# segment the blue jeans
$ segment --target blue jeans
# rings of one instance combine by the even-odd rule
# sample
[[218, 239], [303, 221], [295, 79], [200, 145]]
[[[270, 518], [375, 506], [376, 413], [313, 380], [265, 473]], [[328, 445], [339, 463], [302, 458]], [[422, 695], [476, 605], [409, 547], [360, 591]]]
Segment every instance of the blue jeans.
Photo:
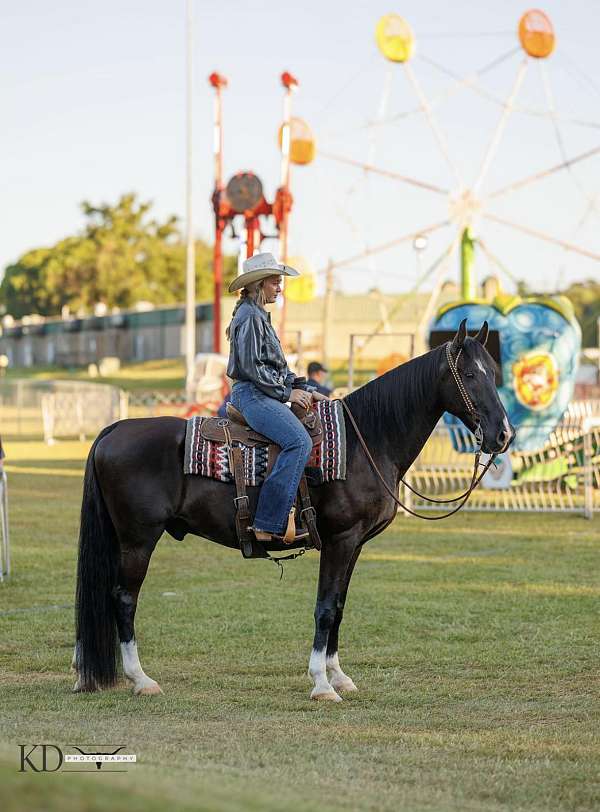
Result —
[[231, 402], [243, 415], [250, 426], [256, 431], [266, 436], [280, 446], [281, 451], [270, 474], [265, 480], [261, 488], [254, 523], [256, 529], [272, 533], [281, 534], [285, 532], [291, 507], [295, 499], [300, 479], [311, 452], [312, 443], [305, 428], [286, 405], [264, 394], [252, 382], [239, 382], [233, 386]]

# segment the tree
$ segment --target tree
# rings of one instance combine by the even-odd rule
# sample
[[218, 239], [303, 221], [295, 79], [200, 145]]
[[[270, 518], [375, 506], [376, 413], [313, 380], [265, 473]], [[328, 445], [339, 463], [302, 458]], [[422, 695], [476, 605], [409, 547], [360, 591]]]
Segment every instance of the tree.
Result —
[[597, 326], [600, 315], [600, 282], [589, 280], [572, 284], [561, 293], [569, 298], [573, 305], [577, 317], [582, 328], [584, 347], [598, 346], [598, 331]]
[[[52, 247], [35, 249], [26, 253], [6, 269], [0, 289], [0, 302], [10, 314], [17, 318], [27, 314], [56, 315], [65, 304], [73, 311], [91, 312], [96, 303], [103, 302], [109, 307], [127, 308], [142, 300], [158, 305], [181, 303], [185, 296], [185, 248], [176, 217], [172, 215], [162, 222], [150, 217], [151, 202], [137, 202], [136, 194], [125, 194], [113, 205], [105, 204], [95, 206], [85, 200], [81, 207], [86, 220], [82, 233], [62, 240]], [[196, 243], [196, 294], [198, 300], [210, 300], [212, 296], [212, 248], [199, 239]], [[235, 259], [227, 256], [224, 261], [224, 279], [229, 282], [235, 275]]]

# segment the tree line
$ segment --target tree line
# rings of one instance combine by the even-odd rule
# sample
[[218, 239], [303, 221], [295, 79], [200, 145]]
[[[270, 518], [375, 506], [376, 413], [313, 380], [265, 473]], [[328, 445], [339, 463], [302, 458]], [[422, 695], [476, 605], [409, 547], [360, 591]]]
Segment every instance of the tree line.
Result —
[[[185, 274], [186, 248], [176, 215], [161, 221], [150, 216], [151, 202], [138, 200], [136, 194], [123, 194], [115, 205], [104, 204], [96, 206], [85, 200], [81, 205], [85, 221], [81, 233], [61, 240], [52, 246], [36, 248], [27, 252], [6, 268], [0, 288], [0, 304], [5, 312], [17, 318], [34, 313], [46, 316], [59, 315], [65, 305], [72, 312], [93, 312], [96, 303], [103, 303], [109, 308], [129, 308], [141, 301], [162, 305], [182, 302], [185, 297]], [[196, 240], [196, 294], [198, 300], [211, 300], [213, 293], [212, 266], [212, 247], [201, 240]], [[224, 278], [227, 283], [237, 274], [235, 257], [224, 257]]]
[[[134, 193], [121, 196], [115, 205], [103, 204], [97, 207], [86, 201], [80, 204], [85, 220], [82, 232], [75, 236], [69, 236], [52, 246], [30, 250], [6, 268], [0, 288], [0, 307], [15, 318], [34, 313], [46, 316], [59, 315], [65, 305], [72, 312], [93, 312], [95, 304], [102, 302], [109, 308], [130, 308], [140, 301], [163, 305], [179, 303], [185, 299], [185, 266], [186, 250], [176, 215], [161, 222], [150, 215], [151, 202], [138, 200]], [[583, 331], [583, 346], [598, 346], [597, 322], [600, 312], [600, 282], [591, 279], [573, 284], [561, 292], [571, 300]], [[213, 294], [212, 247], [200, 240], [196, 240], [196, 292], [198, 300], [210, 300]], [[237, 273], [235, 257], [224, 257], [224, 282], [229, 283]], [[519, 292], [526, 296], [529, 292], [525, 282], [519, 284]]]

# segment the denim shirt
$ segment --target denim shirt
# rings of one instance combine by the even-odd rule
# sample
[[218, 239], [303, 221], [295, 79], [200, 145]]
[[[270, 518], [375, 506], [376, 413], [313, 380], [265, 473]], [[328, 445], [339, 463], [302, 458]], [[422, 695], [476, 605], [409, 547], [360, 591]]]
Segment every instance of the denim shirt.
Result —
[[250, 298], [246, 298], [240, 305], [231, 324], [230, 335], [230, 353], [227, 371], [227, 375], [236, 382], [252, 382], [266, 395], [283, 402], [288, 402], [293, 387], [313, 391], [314, 387], [307, 384], [304, 379], [297, 378], [289, 369], [279, 340], [271, 324], [270, 314], [258, 305]]

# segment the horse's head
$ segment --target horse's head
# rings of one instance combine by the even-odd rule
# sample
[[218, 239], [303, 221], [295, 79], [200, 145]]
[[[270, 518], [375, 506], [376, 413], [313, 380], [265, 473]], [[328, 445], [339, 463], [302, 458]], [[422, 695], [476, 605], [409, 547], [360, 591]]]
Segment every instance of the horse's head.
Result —
[[515, 432], [497, 392], [495, 381], [496, 364], [485, 348], [488, 335], [488, 325], [486, 321], [474, 338], [467, 337], [466, 320], [464, 318], [452, 342], [446, 345], [441, 374], [441, 396], [444, 409], [460, 419], [471, 431], [476, 432], [479, 425], [482, 435], [481, 449], [487, 453], [499, 453], [506, 450], [514, 438]]

